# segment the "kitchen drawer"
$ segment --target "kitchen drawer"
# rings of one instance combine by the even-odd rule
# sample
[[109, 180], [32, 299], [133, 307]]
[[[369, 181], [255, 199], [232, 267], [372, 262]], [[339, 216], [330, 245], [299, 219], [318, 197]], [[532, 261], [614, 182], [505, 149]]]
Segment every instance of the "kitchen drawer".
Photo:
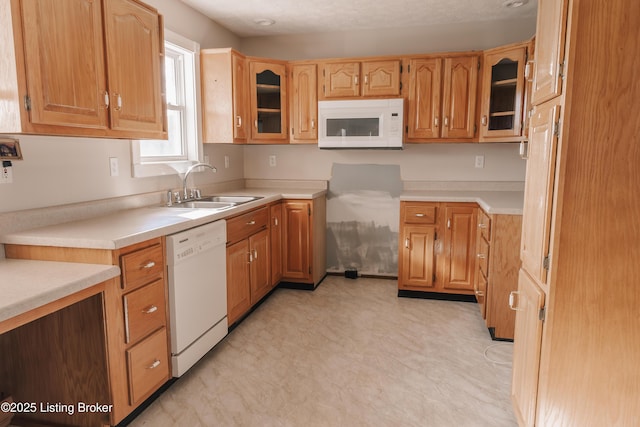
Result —
[[259, 231], [267, 228], [269, 213], [268, 207], [265, 207], [254, 210], [231, 219], [227, 220], [227, 243], [228, 245], [242, 240]]
[[162, 243], [158, 243], [153, 245], [121, 256], [122, 282], [122, 288], [126, 290], [132, 290], [143, 285], [162, 278], [165, 270], [164, 261], [164, 249]]
[[125, 322], [125, 339], [126, 343], [131, 343], [139, 340], [155, 330], [166, 325], [165, 294], [164, 280], [160, 279], [152, 283], [127, 294], [123, 298]]
[[479, 209], [478, 218], [478, 226], [480, 230], [480, 234], [486, 241], [490, 242], [491, 228], [491, 219], [486, 213]]
[[127, 366], [129, 378], [129, 399], [131, 405], [136, 405], [147, 397], [160, 386], [169, 379], [168, 351], [167, 336], [166, 328], [162, 328], [148, 338], [126, 351]]
[[421, 224], [435, 224], [437, 216], [437, 207], [435, 204], [423, 203], [405, 203], [404, 204], [403, 216], [402, 220], [404, 223]]
[[477, 258], [478, 266], [480, 270], [485, 277], [488, 277], [488, 267], [489, 253], [490, 247], [486, 240], [480, 237], [477, 247], [478, 251], [477, 252]]

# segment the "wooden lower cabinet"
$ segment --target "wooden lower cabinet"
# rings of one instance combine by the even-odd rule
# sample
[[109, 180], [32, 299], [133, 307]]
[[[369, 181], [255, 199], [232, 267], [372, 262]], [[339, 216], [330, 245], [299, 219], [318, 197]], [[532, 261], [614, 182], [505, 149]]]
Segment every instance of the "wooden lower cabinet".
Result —
[[517, 289], [518, 279], [518, 271], [520, 266], [519, 253], [522, 219], [521, 215], [488, 214], [479, 209], [478, 216], [476, 238], [477, 256], [474, 292], [487, 327], [494, 339], [514, 339], [515, 311], [509, 308], [509, 294]]
[[[113, 425], [118, 424], [161, 386], [171, 378], [168, 315], [165, 251], [164, 236], [115, 250], [101, 249], [47, 247], [16, 245], [4, 245], [7, 258], [29, 259], [119, 265], [122, 272], [120, 279], [111, 281], [104, 291], [104, 330], [106, 334], [106, 353], [110, 402], [113, 406], [108, 422]], [[96, 367], [101, 363], [98, 359]]]
[[283, 202], [282, 209], [283, 237], [283, 246], [282, 281], [291, 282], [307, 285], [314, 289], [326, 274], [326, 202], [324, 196], [310, 200], [287, 200]]
[[399, 280], [398, 284], [399, 290], [436, 292], [445, 293], [472, 295], [474, 291], [474, 279], [476, 262], [475, 251], [475, 227], [477, 207], [476, 203], [446, 203], [401, 201], [399, 253]]
[[524, 270], [520, 270], [518, 290], [515, 294], [514, 308], [518, 311], [515, 326], [515, 341], [519, 344], [514, 346], [513, 359], [512, 388], [511, 397], [516, 414], [521, 426], [533, 427], [535, 423], [537, 392], [538, 388], [538, 376], [540, 364], [540, 355], [542, 339], [543, 323], [539, 312], [545, 305], [545, 295], [541, 288], [528, 275]]
[[270, 264], [269, 207], [262, 207], [227, 220], [227, 310], [228, 324], [231, 325], [240, 319], [273, 288], [270, 272]]

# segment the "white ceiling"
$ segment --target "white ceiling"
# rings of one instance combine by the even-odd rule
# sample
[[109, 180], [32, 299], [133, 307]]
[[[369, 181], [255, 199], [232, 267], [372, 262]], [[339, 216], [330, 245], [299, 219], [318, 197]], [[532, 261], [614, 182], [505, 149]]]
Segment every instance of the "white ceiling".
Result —
[[[186, 4], [199, 11], [240, 37], [261, 36], [284, 34], [293, 34], [388, 28], [397, 28], [441, 24], [501, 20], [517, 18], [530, 18], [536, 16], [537, 0], [528, 0], [527, 4], [517, 8], [508, 8], [503, 6], [506, 0], [180, 0]], [[274, 25], [267, 27], [256, 24], [256, 19], [271, 19], [276, 21]]]

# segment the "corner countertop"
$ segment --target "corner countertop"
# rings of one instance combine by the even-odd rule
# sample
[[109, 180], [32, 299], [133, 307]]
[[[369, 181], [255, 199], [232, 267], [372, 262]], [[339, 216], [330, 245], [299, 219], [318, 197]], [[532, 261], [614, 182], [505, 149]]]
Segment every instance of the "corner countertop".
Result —
[[220, 195], [251, 195], [263, 198], [222, 211], [210, 209], [157, 206], [126, 210], [107, 215], [74, 222], [53, 225], [7, 234], [0, 237], [0, 243], [8, 244], [65, 247], [114, 250], [155, 238], [180, 232], [184, 230], [239, 214], [271, 202], [283, 199], [312, 199], [326, 195], [326, 188], [286, 188], [282, 189], [264, 188], [247, 188], [240, 190], [216, 193]]
[[0, 296], [0, 323], [52, 302], [68, 296], [120, 275], [120, 270], [117, 266], [60, 262], [5, 259], [0, 259]]
[[488, 214], [522, 215], [523, 211], [524, 195], [524, 191], [489, 191], [457, 190], [453, 191], [447, 190], [409, 190], [402, 193], [400, 197], [400, 201], [420, 201], [443, 202], [475, 202]]

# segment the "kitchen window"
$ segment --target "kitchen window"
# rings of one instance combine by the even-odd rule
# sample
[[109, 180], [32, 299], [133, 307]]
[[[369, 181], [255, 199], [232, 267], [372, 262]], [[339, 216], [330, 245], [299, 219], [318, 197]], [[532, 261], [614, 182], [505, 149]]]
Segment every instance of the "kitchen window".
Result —
[[133, 177], [139, 177], [175, 174], [183, 171], [191, 164], [198, 161], [202, 152], [201, 136], [199, 134], [199, 76], [199, 44], [165, 29], [165, 85], [167, 109], [168, 140], [132, 140]]

